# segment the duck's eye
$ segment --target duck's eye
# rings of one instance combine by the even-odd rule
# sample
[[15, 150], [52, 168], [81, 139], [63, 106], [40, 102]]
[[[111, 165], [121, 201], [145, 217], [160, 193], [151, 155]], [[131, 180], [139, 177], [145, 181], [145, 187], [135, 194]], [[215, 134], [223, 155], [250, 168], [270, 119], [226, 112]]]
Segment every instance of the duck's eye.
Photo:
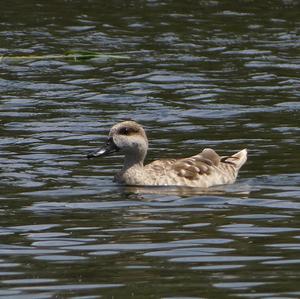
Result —
[[130, 128], [126, 127], [122, 127], [121, 129], [120, 127], [119, 134], [124, 135], [129, 135], [131, 132]]

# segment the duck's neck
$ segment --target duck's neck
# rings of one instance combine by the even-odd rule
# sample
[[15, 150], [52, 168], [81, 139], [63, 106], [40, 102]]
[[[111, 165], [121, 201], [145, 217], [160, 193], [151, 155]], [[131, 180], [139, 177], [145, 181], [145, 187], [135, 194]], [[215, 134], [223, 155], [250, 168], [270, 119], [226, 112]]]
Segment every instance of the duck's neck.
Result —
[[123, 169], [122, 169], [124, 172], [129, 169], [134, 168], [139, 169], [143, 169], [144, 165], [144, 161], [146, 154], [142, 153], [134, 153], [136, 154], [130, 153], [132, 154], [125, 155], [124, 164]]

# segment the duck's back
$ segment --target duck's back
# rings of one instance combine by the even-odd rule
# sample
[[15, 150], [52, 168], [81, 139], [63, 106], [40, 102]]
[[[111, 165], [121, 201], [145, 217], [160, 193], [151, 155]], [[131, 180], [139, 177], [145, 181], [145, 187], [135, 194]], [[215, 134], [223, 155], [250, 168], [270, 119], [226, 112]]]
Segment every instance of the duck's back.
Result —
[[241, 167], [247, 160], [247, 151], [243, 150], [229, 157], [221, 157], [213, 149], [204, 149], [202, 152], [192, 157], [180, 159], [173, 159], [157, 160], [149, 164], [144, 167], [144, 177], [145, 185], [186, 186], [205, 188], [215, 185], [229, 184], [235, 182], [238, 172]]

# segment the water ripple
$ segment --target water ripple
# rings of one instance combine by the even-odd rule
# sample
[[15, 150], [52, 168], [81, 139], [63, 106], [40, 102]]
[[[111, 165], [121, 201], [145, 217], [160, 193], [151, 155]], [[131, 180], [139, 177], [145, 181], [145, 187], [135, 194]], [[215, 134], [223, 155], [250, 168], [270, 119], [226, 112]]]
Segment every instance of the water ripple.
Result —
[[[0, 109], [0, 191], [1, 209], [0, 238], [1, 297], [18, 299], [63, 297], [82, 298], [116, 297], [203, 298], [240, 297], [251, 298], [299, 298], [299, 183], [299, 89], [299, 17], [298, 0], [260, 2], [258, 6], [248, 1], [146, 1], [142, 2], [110, 1], [103, 5], [98, 1], [40, 1], [29, 0], [16, 3], [12, 0], [1, 7], [0, 36], [1, 40], [0, 85], [1, 94]], [[150, 147], [147, 160], [188, 156], [210, 146], [224, 156], [243, 148], [249, 149], [249, 162], [242, 168], [236, 184], [208, 189], [123, 187], [112, 182], [113, 174], [122, 167], [121, 155], [88, 161], [85, 154], [105, 140], [110, 127], [116, 122], [130, 118], [142, 123], [146, 128]], [[70, 50], [91, 51], [129, 56], [125, 59], [50, 59], [47, 55], [60, 54]], [[27, 55], [46, 55], [41, 59], [20, 59]]]

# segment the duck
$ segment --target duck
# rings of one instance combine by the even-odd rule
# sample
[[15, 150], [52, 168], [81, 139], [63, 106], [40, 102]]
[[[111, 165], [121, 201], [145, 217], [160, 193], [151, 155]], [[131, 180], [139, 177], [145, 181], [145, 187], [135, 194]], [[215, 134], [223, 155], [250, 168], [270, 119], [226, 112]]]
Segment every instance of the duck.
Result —
[[159, 159], [145, 165], [144, 164], [148, 149], [148, 139], [143, 126], [132, 120], [128, 121], [123, 121], [114, 125], [110, 130], [108, 137], [103, 147], [87, 154], [88, 159], [119, 153], [124, 155], [124, 162], [123, 167], [115, 176], [114, 181], [129, 186], [181, 186], [190, 187], [207, 188], [218, 185], [231, 184], [235, 182], [240, 168], [244, 165], [247, 160], [247, 148], [229, 156], [219, 156], [212, 148], [205, 148], [198, 154], [185, 158]]

